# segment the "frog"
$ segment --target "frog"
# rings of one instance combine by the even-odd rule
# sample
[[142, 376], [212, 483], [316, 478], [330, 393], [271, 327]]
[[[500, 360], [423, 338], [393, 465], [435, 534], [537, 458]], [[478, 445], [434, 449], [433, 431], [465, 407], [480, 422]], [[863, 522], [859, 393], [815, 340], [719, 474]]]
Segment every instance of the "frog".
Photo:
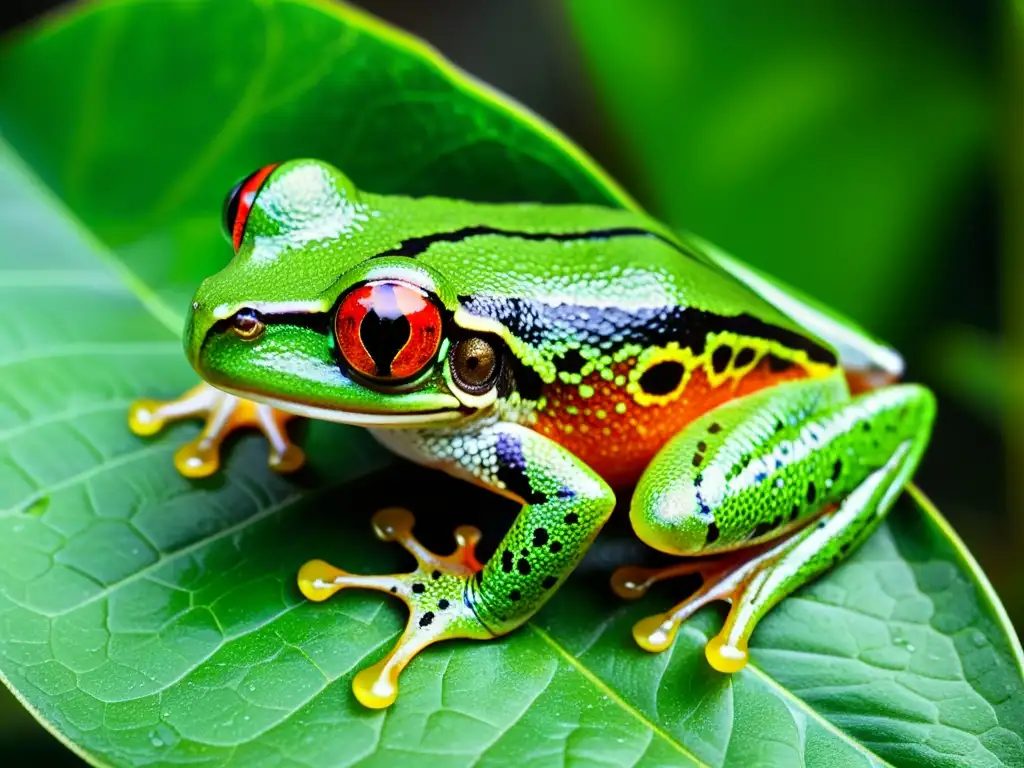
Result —
[[298, 589], [316, 603], [352, 587], [381, 591], [408, 604], [408, 623], [392, 649], [353, 677], [353, 695], [366, 707], [383, 709], [397, 700], [399, 674], [422, 649], [447, 639], [492, 640], [528, 622], [577, 567], [623, 495], [632, 528], [643, 543], [673, 558], [663, 569], [622, 566], [611, 575], [614, 592], [633, 599], [664, 578], [699, 573], [702, 586], [679, 605], [636, 622], [632, 636], [644, 651], [669, 649], [682, 622], [713, 600], [731, 603], [721, 631], [706, 642], [705, 657], [715, 671], [733, 674], [748, 664], [753, 629], [780, 601], [845, 558], [877, 528], [915, 472], [926, 450], [936, 410], [934, 394], [922, 384], [904, 382], [901, 355], [848, 318], [691, 234], [671, 229], [643, 212], [591, 204], [494, 202], [370, 193], [327, 161], [296, 159], [264, 166], [237, 184], [226, 197], [222, 219], [234, 253], [222, 269], [201, 282], [190, 308], [182, 343], [202, 383], [175, 399], [135, 401], [128, 412], [132, 431], [151, 436], [180, 418], [203, 419], [200, 434], [174, 454], [176, 467], [189, 478], [218, 472], [223, 439], [237, 429], [256, 428], [267, 437], [269, 467], [284, 474], [301, 468], [306, 455], [289, 437], [289, 421], [302, 417], [360, 426], [399, 457], [448, 473], [516, 502], [519, 512], [489, 559], [478, 561], [479, 529], [461, 525], [451, 554], [431, 552], [415, 538], [409, 509], [383, 508], [370, 521], [378, 538], [402, 545], [417, 561], [413, 573], [357, 574], [316, 558], [298, 569]]

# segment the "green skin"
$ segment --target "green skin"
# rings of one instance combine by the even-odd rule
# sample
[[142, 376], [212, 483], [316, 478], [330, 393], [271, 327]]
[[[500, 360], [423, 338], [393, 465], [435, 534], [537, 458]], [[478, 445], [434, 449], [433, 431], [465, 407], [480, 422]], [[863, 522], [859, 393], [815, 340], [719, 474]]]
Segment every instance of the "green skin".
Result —
[[[487, 637], [505, 633], [527, 621], [577, 565], [616, 504], [612, 487], [579, 456], [536, 428], [536, 414], [548, 406], [536, 391], [556, 384], [583, 389], [579, 363], [567, 364], [573, 350], [596, 372], [621, 348], [641, 360], [647, 347], [699, 349], [727, 328], [761, 352], [805, 365], [809, 377], [767, 386], [722, 404], [686, 424], [652, 456], [632, 496], [631, 519], [640, 538], [657, 549], [681, 555], [707, 555], [753, 547], [759, 554], [747, 572], [712, 662], [723, 671], [746, 654], [746, 640], [757, 621], [778, 601], [820, 573], [867, 537], [913, 474], [928, 441], [935, 408], [931, 392], [917, 385], [886, 386], [852, 397], [843, 371], [857, 370], [864, 379], [892, 380], [899, 372], [899, 356], [849, 323], [692, 237], [685, 239], [635, 212], [588, 206], [487, 205], [436, 198], [413, 199], [360, 193], [338, 170], [317, 161], [300, 160], [277, 166], [256, 194], [235, 259], [199, 287], [187, 325], [186, 354], [203, 379], [221, 390], [300, 415], [368, 426], [379, 440], [402, 456], [477, 482], [525, 504], [518, 517], [480, 574], [447, 567], [433, 579], [421, 572], [383, 585], [408, 600], [413, 610], [406, 641], [417, 648], [444, 637]], [[349, 290], [375, 279], [417, 286], [445, 309], [445, 337], [434, 359], [417, 376], [396, 386], [347, 372], [333, 331], [336, 306]], [[462, 389], [449, 350], [464, 335], [490, 339], [505, 357], [506, 374], [483, 392]], [[599, 306], [609, 320], [604, 327], [575, 317], [562, 323], [549, 309]], [[234, 318], [256, 309], [264, 323], [255, 339], [238, 334]], [[694, 320], [675, 325], [680, 341], [672, 347], [661, 310]], [[540, 312], [532, 325], [523, 322], [524, 306]], [[343, 577], [340, 586], [376, 586]], [[622, 385], [622, 402], [638, 407]], [[471, 229], [468, 236], [436, 236]], [[438, 611], [438, 602], [461, 608]]]

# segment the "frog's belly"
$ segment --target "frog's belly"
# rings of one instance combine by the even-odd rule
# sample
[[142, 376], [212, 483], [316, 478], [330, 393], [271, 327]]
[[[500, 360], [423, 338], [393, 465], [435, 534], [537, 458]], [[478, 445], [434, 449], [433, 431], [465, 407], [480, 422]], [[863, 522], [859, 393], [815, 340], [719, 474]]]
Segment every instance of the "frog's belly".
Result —
[[[577, 455], [614, 487], [628, 486], [636, 482], [650, 461], [666, 442], [690, 422], [720, 404], [781, 382], [809, 377], [808, 372], [798, 364], [780, 371], [772, 369], [767, 360], [763, 360], [748, 372], [713, 385], [703, 367], [697, 367], [669, 394], [652, 398], [627, 391], [627, 387], [595, 375], [584, 377], [582, 384], [565, 384], [558, 382], [544, 387], [543, 394], [546, 401], [533, 426], [535, 430], [549, 437]], [[628, 377], [629, 364], [624, 364], [616, 373]]]

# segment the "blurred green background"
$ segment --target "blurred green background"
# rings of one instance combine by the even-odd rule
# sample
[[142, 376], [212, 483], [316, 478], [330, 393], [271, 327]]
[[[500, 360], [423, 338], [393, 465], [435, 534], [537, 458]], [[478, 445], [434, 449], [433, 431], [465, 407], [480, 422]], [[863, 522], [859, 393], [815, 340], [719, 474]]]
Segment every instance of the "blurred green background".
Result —
[[[1020, 38], [1021, 6], [995, 0], [904, 1], [607, 0], [362, 0], [356, 4], [428, 40], [459, 65], [537, 111], [585, 148], [652, 212], [672, 225], [688, 229], [843, 310], [905, 353], [909, 378], [929, 383], [940, 396], [940, 418], [918, 481], [959, 532], [1001, 595], [1016, 627], [1024, 621], [1024, 467], [1021, 342], [1024, 335], [1024, 232], [1019, 210], [1024, 174], [1024, 84]], [[29, 759], [73, 759], [0, 691], [0, 754]], [[59, 3], [21, 0], [0, 8], [0, 29], [9, 29]]]

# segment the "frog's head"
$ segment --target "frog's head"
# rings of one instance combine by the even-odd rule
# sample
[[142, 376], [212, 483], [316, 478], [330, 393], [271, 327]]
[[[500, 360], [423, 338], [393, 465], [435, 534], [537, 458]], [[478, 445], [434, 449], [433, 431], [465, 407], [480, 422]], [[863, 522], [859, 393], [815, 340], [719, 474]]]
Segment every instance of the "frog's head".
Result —
[[224, 223], [236, 252], [233, 260], [220, 272], [205, 280], [196, 293], [186, 328], [185, 345], [190, 362], [204, 379], [221, 389], [292, 412], [321, 419], [371, 426], [406, 426], [447, 423], [471, 416], [493, 404], [510, 380], [497, 337], [459, 328], [454, 321], [459, 299], [441, 274], [409, 257], [387, 253], [397, 247], [392, 219], [364, 201], [351, 182], [334, 167], [317, 161], [299, 160], [261, 169], [241, 182], [226, 198]]

